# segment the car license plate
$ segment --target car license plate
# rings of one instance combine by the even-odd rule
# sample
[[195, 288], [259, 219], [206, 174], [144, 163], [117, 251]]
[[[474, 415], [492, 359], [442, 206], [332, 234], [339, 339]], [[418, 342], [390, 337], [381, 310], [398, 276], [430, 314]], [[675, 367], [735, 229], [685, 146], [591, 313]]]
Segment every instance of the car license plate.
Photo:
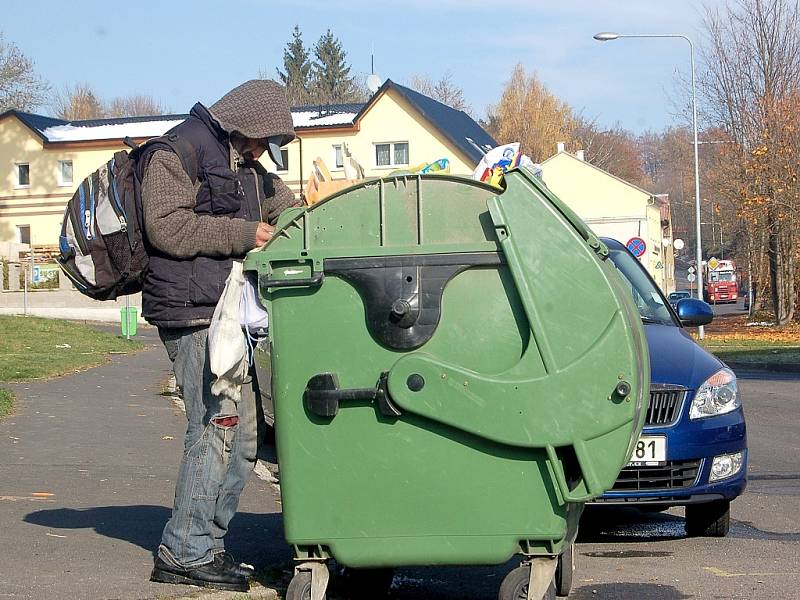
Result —
[[642, 466], [660, 466], [666, 464], [666, 437], [662, 436], [641, 436], [635, 446], [628, 465], [637, 467]]

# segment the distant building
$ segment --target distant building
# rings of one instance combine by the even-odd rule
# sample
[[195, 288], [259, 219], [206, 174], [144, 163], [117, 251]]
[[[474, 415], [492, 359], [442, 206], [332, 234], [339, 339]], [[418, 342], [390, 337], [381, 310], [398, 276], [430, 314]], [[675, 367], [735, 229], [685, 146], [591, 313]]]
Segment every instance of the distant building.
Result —
[[[322, 158], [334, 178], [343, 179], [343, 144], [359, 162], [368, 177], [384, 175], [397, 169], [447, 157], [453, 174], [471, 174], [485, 151], [496, 145], [495, 141], [469, 116], [388, 79], [365, 104], [294, 107], [292, 113], [298, 138], [283, 149], [285, 169], [276, 172], [299, 196], [317, 157]], [[70, 122], [40, 115], [11, 110], [0, 115], [0, 242], [18, 242], [40, 246], [57, 245], [64, 208], [79, 182], [124, 146], [122, 141], [127, 135], [139, 143], [162, 134], [185, 119], [187, 115], [170, 115], [77, 121]], [[274, 171], [274, 166], [265, 158], [267, 168]]]
[[574, 155], [559, 148], [559, 152], [542, 163], [542, 178], [549, 188], [587, 223], [597, 235], [614, 238], [625, 244], [634, 238], [640, 238], [644, 243], [644, 252], [639, 259], [662, 290], [667, 293], [675, 290], [675, 272], [670, 209], [667, 196], [654, 194], [621, 179], [583, 160], [582, 152]]

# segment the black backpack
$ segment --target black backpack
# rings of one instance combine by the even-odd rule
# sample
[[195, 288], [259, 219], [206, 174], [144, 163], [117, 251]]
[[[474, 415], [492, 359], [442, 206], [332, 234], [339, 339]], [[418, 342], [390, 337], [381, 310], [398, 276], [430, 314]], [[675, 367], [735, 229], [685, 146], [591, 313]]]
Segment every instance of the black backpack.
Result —
[[111, 160], [84, 179], [66, 206], [59, 242], [60, 255], [56, 258], [64, 272], [80, 292], [96, 300], [108, 300], [141, 291], [142, 283], [148, 264], [148, 256], [143, 242], [141, 206], [141, 178], [147, 162], [157, 148], [171, 150], [178, 155], [185, 170], [194, 183], [197, 179], [197, 156], [192, 144], [173, 133], [169, 133], [138, 146], [128, 137], [123, 142], [133, 149], [129, 152], [124, 150], [116, 152]]

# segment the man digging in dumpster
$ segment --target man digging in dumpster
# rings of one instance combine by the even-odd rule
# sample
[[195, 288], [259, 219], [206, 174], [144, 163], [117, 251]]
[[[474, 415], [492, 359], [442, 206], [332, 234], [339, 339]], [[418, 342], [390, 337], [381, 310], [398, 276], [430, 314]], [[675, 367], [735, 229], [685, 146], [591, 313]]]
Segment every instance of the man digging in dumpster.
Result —
[[210, 322], [234, 260], [271, 239], [277, 217], [283, 209], [297, 204], [293, 194], [277, 176], [268, 173], [257, 161], [264, 151], [281, 167], [280, 147], [294, 139], [292, 120], [283, 87], [273, 81], [253, 80], [238, 86], [208, 108], [197, 102], [186, 120], [170, 131], [194, 149], [198, 178], [193, 181], [179, 156], [164, 146], [154, 145], [142, 178], [142, 204], [143, 222], [150, 263], [143, 287], [143, 316], [158, 328], [183, 394], [188, 422], [172, 514], [165, 527], [150, 580], [247, 592], [252, 568], [236, 561], [225, 549], [224, 540], [231, 519], [237, 510], [240, 494], [255, 465], [257, 448], [263, 436], [263, 419], [254, 368], [237, 398], [213, 395], [207, 338]]

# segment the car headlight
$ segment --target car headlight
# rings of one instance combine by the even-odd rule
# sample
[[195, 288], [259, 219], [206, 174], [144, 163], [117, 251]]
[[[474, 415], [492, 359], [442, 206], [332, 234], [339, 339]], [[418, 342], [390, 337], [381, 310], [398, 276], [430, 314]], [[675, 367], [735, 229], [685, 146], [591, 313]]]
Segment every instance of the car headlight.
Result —
[[694, 397], [690, 410], [690, 419], [696, 419], [725, 414], [738, 408], [741, 404], [735, 374], [728, 369], [721, 369], [705, 381], [698, 389]]

